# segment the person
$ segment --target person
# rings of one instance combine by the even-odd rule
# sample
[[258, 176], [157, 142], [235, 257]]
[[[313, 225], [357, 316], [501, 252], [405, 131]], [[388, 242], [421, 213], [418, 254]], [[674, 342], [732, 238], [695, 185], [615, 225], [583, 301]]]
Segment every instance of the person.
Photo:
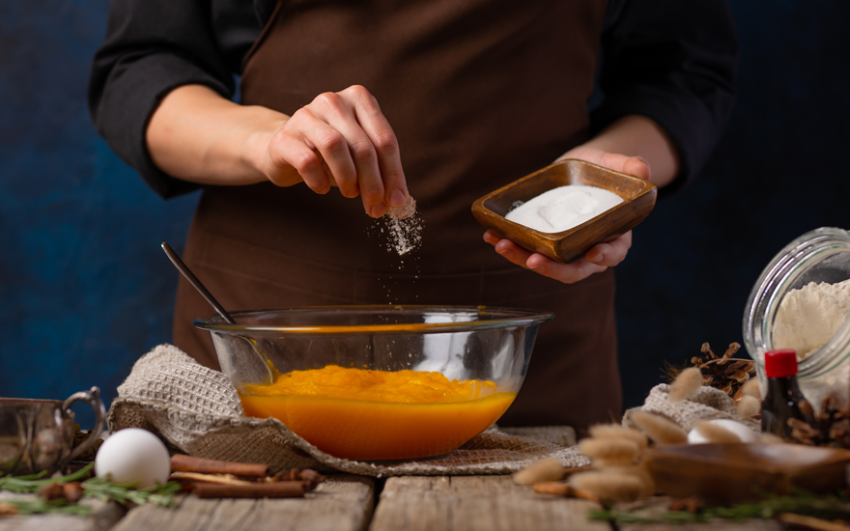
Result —
[[[577, 263], [559, 264], [488, 232], [484, 234], [469, 210], [474, 199], [562, 158], [579, 158], [656, 182], [665, 196], [693, 178], [706, 161], [731, 110], [737, 46], [728, 6], [721, 0], [592, 0], [512, 2], [501, 0], [424, 0], [357, 2], [195, 0], [111, 0], [106, 40], [96, 53], [90, 78], [89, 105], [96, 128], [163, 198], [203, 188], [185, 247], [183, 258], [229, 310], [300, 306], [377, 303], [512, 306], [554, 311], [556, 320], [541, 327], [523, 389], [500, 423], [511, 425], [570, 425], [580, 428], [620, 415], [621, 395], [617, 364], [613, 268], [625, 258], [632, 241], [631, 233], [593, 247]], [[181, 278], [175, 308], [174, 343], [209, 367], [218, 367], [208, 334], [192, 327], [192, 319], [211, 313], [205, 301]], [[385, 248], [377, 219], [414, 196], [424, 223], [421, 248], [401, 258]], [[233, 101], [236, 74], [239, 78], [239, 103]]]

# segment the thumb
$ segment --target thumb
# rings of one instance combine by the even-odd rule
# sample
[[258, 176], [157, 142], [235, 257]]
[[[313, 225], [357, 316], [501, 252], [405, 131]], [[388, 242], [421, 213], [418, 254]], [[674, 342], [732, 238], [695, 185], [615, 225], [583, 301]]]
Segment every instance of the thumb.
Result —
[[642, 157], [638, 156], [633, 156], [626, 159], [623, 164], [623, 173], [635, 176], [644, 180], [649, 180], [651, 176], [651, 169], [648, 161]]

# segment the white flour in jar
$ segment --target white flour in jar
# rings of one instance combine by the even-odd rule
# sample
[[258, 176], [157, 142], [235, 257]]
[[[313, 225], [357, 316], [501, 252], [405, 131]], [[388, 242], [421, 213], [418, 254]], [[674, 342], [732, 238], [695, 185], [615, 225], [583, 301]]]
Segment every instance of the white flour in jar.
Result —
[[850, 314], [850, 279], [839, 283], [831, 284], [824, 282], [817, 284], [813, 282], [799, 289], [789, 291], [782, 300], [775, 316], [773, 330], [773, 347], [778, 348], [792, 348], [796, 350], [798, 359], [803, 360], [819, 349], [831, 339]]
[[568, 185], [549, 190], [514, 208], [504, 217], [508, 220], [542, 232], [553, 233], [565, 231], [577, 226], [623, 202], [622, 198], [613, 192], [597, 187], [582, 185]]

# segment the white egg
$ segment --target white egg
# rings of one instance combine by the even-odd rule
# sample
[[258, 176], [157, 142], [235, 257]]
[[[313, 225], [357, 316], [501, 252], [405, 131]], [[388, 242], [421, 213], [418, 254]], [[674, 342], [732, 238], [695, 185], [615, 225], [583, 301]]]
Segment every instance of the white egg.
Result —
[[[716, 424], [726, 429], [735, 435], [744, 443], [753, 443], [759, 441], [759, 437], [754, 431], [744, 424], [739, 422], [727, 419], [712, 419], [707, 422]], [[696, 429], [691, 429], [688, 435], [688, 444], [700, 444], [710, 442]]]
[[156, 436], [147, 430], [135, 428], [127, 428], [110, 435], [104, 442], [98, 450], [95, 461], [95, 472], [98, 477], [107, 477], [112, 483], [120, 484], [138, 481], [137, 488], [144, 488], [167, 482], [170, 474], [170, 456], [163, 442]]

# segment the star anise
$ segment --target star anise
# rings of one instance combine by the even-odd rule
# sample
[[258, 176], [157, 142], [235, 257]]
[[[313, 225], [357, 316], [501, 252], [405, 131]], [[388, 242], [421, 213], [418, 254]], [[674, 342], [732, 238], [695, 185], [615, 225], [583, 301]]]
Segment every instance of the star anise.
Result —
[[318, 484], [323, 482], [326, 478], [322, 475], [315, 471], [307, 468], [300, 470], [297, 468], [291, 468], [293, 469], [280, 471], [272, 477], [272, 481], [302, 481], [306, 491], [311, 491], [315, 489]]
[[755, 377], [755, 361], [732, 357], [740, 349], [741, 345], [735, 342], [731, 343], [722, 356], [717, 356], [706, 341], [701, 347], [702, 357], [694, 356], [691, 360], [691, 364], [699, 369], [703, 375], [703, 385], [714, 387], [723, 391], [731, 397], [735, 397], [743, 384], [751, 378]]
[[696, 496], [685, 498], [673, 498], [667, 510], [673, 512], [686, 511], [691, 514], [697, 514], [702, 507], [703, 503], [701, 499]]

